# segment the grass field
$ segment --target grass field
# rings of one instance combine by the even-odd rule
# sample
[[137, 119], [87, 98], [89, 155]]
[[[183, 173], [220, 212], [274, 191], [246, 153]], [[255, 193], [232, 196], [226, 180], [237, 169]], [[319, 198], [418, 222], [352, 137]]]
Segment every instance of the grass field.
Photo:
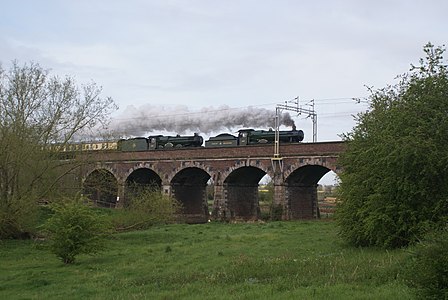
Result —
[[212, 223], [199, 225], [182, 224], [158, 226], [146, 231], [132, 232], [113, 235], [108, 243], [107, 250], [95, 256], [79, 256], [75, 265], [65, 265], [47, 250], [44, 243], [27, 240], [0, 241], [0, 299], [413, 299], [412, 291], [403, 284], [401, 263], [405, 260], [407, 253], [403, 250], [389, 251], [377, 249], [357, 249], [347, 246], [338, 238], [335, 224], [330, 221], [310, 221], [306, 222], [282, 222], [243, 224]]

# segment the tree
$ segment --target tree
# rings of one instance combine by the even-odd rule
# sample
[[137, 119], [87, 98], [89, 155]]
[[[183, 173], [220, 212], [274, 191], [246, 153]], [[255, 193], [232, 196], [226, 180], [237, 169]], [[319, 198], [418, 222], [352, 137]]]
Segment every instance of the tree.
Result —
[[401, 76], [398, 83], [376, 91], [372, 90], [369, 98], [370, 106], [367, 112], [357, 115], [357, 126], [343, 138], [347, 141], [347, 151], [339, 158], [344, 171], [340, 174], [341, 184], [339, 189], [341, 202], [337, 210], [337, 218], [341, 234], [347, 241], [359, 246], [401, 247], [418, 240], [426, 230], [446, 224], [448, 212], [448, 81], [447, 66], [443, 60], [444, 47], [435, 47], [429, 43], [424, 48], [426, 58], [420, 60], [420, 66], [412, 66], [409, 72]]
[[67, 143], [74, 140], [77, 136], [101, 125], [115, 106], [112, 98], [100, 98], [101, 89], [94, 82], [78, 87], [72, 78], [68, 77], [62, 79], [55, 76], [50, 76], [48, 70], [44, 70], [39, 64], [35, 63], [20, 65], [15, 61], [8, 72], [0, 66], [0, 238], [16, 237], [32, 230], [36, 203], [38, 199], [47, 198], [58, 192], [58, 183], [63, 176], [60, 172], [67, 173], [72, 167], [57, 159], [58, 151], [50, 151], [56, 147], [63, 147]]

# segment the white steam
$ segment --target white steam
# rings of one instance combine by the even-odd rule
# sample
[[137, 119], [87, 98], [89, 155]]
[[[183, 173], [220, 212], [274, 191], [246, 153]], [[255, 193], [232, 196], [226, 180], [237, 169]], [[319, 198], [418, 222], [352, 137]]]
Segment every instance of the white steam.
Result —
[[[205, 107], [199, 110], [192, 111], [186, 106], [169, 107], [150, 105], [144, 105], [137, 108], [133, 106], [128, 106], [122, 114], [112, 120], [109, 129], [119, 134], [130, 136], [144, 136], [149, 133], [172, 132], [183, 134], [186, 132], [195, 132], [208, 134], [212, 133], [235, 130], [242, 128], [258, 128], [262, 129], [273, 128], [275, 123], [275, 110], [270, 110], [256, 107], [238, 108], [232, 108], [226, 105], [217, 107]], [[289, 126], [293, 126], [294, 122], [288, 113], [282, 113], [280, 116], [280, 125]]]

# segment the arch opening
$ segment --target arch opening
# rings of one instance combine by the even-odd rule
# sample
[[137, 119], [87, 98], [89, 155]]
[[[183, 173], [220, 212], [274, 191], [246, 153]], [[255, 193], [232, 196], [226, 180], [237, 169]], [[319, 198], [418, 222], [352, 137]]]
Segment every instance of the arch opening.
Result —
[[117, 199], [118, 191], [118, 182], [114, 175], [110, 171], [103, 169], [98, 169], [90, 173], [86, 178], [83, 183], [83, 194], [87, 196], [91, 200], [98, 206], [102, 207], [106, 207], [110, 208], [115, 207]]
[[125, 185], [125, 192], [124, 194], [125, 198], [124, 205], [128, 205], [132, 199], [132, 198], [137, 197], [144, 191], [150, 189], [148, 190], [153, 190], [160, 191], [162, 184], [162, 180], [158, 174], [154, 171], [150, 169], [146, 168], [141, 168], [135, 170], [130, 174], [126, 180]]
[[266, 174], [266, 172], [256, 167], [248, 166], [250, 167], [241, 167], [235, 170], [231, 173], [228, 176], [224, 181], [224, 186], [229, 214], [231, 219], [241, 219], [246, 220], [257, 219], [260, 217], [259, 194], [259, 182]]
[[318, 206], [317, 188], [319, 180], [327, 173], [331, 170], [326, 167], [318, 165], [306, 165], [297, 169], [289, 175], [285, 182], [286, 184], [285, 190], [286, 202], [288, 206], [289, 219], [308, 219], [320, 217]]
[[211, 177], [207, 172], [202, 169], [195, 167], [190, 167], [183, 169], [176, 174], [171, 181], [171, 189], [173, 197], [182, 204], [183, 212], [187, 222], [192, 223], [198, 223], [207, 222], [209, 218], [209, 212], [207, 200], [207, 183]]

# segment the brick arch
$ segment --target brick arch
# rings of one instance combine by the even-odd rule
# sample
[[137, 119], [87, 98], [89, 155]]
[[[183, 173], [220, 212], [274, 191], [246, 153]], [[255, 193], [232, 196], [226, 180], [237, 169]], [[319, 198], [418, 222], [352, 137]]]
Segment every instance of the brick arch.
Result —
[[314, 165], [310, 164], [308, 165], [304, 165], [296, 169], [292, 172], [285, 178], [285, 183], [288, 185], [293, 185], [312, 186], [316, 185], [323, 176], [332, 170], [322, 165]]
[[185, 162], [183, 163], [168, 174], [165, 175], [167, 175], [165, 179], [166, 183], [171, 183], [176, 175], [180, 172], [186, 169], [191, 168], [197, 168], [207, 173], [212, 178], [215, 173], [210, 166], [206, 165], [203, 163], [193, 161], [191, 162]]
[[105, 170], [111, 173], [117, 181], [119, 183], [121, 179], [116, 169], [108, 165], [106, 165], [100, 164], [102, 165], [98, 165], [92, 166], [86, 171], [82, 177], [82, 179], [81, 181], [83, 185], [85, 181], [90, 174], [95, 171], [101, 170]]
[[250, 163], [252, 162], [251, 160], [248, 164], [247, 161], [241, 161], [237, 163], [236, 163], [225, 171], [221, 173], [221, 181], [224, 183], [231, 173], [232, 173], [236, 170], [245, 167], [252, 167], [260, 169], [272, 178], [274, 178], [275, 175], [270, 165], [271, 163], [269, 160], [269, 165], [267, 166], [263, 163], [264, 164], [259, 163], [258, 165], [255, 161], [255, 163]]
[[339, 171], [340, 172], [339, 168], [337, 168], [335, 159], [333, 158], [327, 158], [324, 160], [321, 158], [316, 157], [313, 157], [309, 158], [304, 158], [299, 161], [289, 165], [287, 169], [287, 170], [284, 171], [284, 178], [286, 179], [294, 172], [298, 169], [304, 166], [312, 165], [325, 167], [331, 171], [334, 171], [337, 175]]
[[128, 177], [135, 171], [139, 169], [148, 169], [152, 171], [158, 175], [162, 180], [163, 182], [162, 172], [161, 174], [160, 170], [156, 169], [152, 163], [147, 163], [141, 162], [137, 164], [136, 164], [123, 173], [122, 181], [125, 183]]

